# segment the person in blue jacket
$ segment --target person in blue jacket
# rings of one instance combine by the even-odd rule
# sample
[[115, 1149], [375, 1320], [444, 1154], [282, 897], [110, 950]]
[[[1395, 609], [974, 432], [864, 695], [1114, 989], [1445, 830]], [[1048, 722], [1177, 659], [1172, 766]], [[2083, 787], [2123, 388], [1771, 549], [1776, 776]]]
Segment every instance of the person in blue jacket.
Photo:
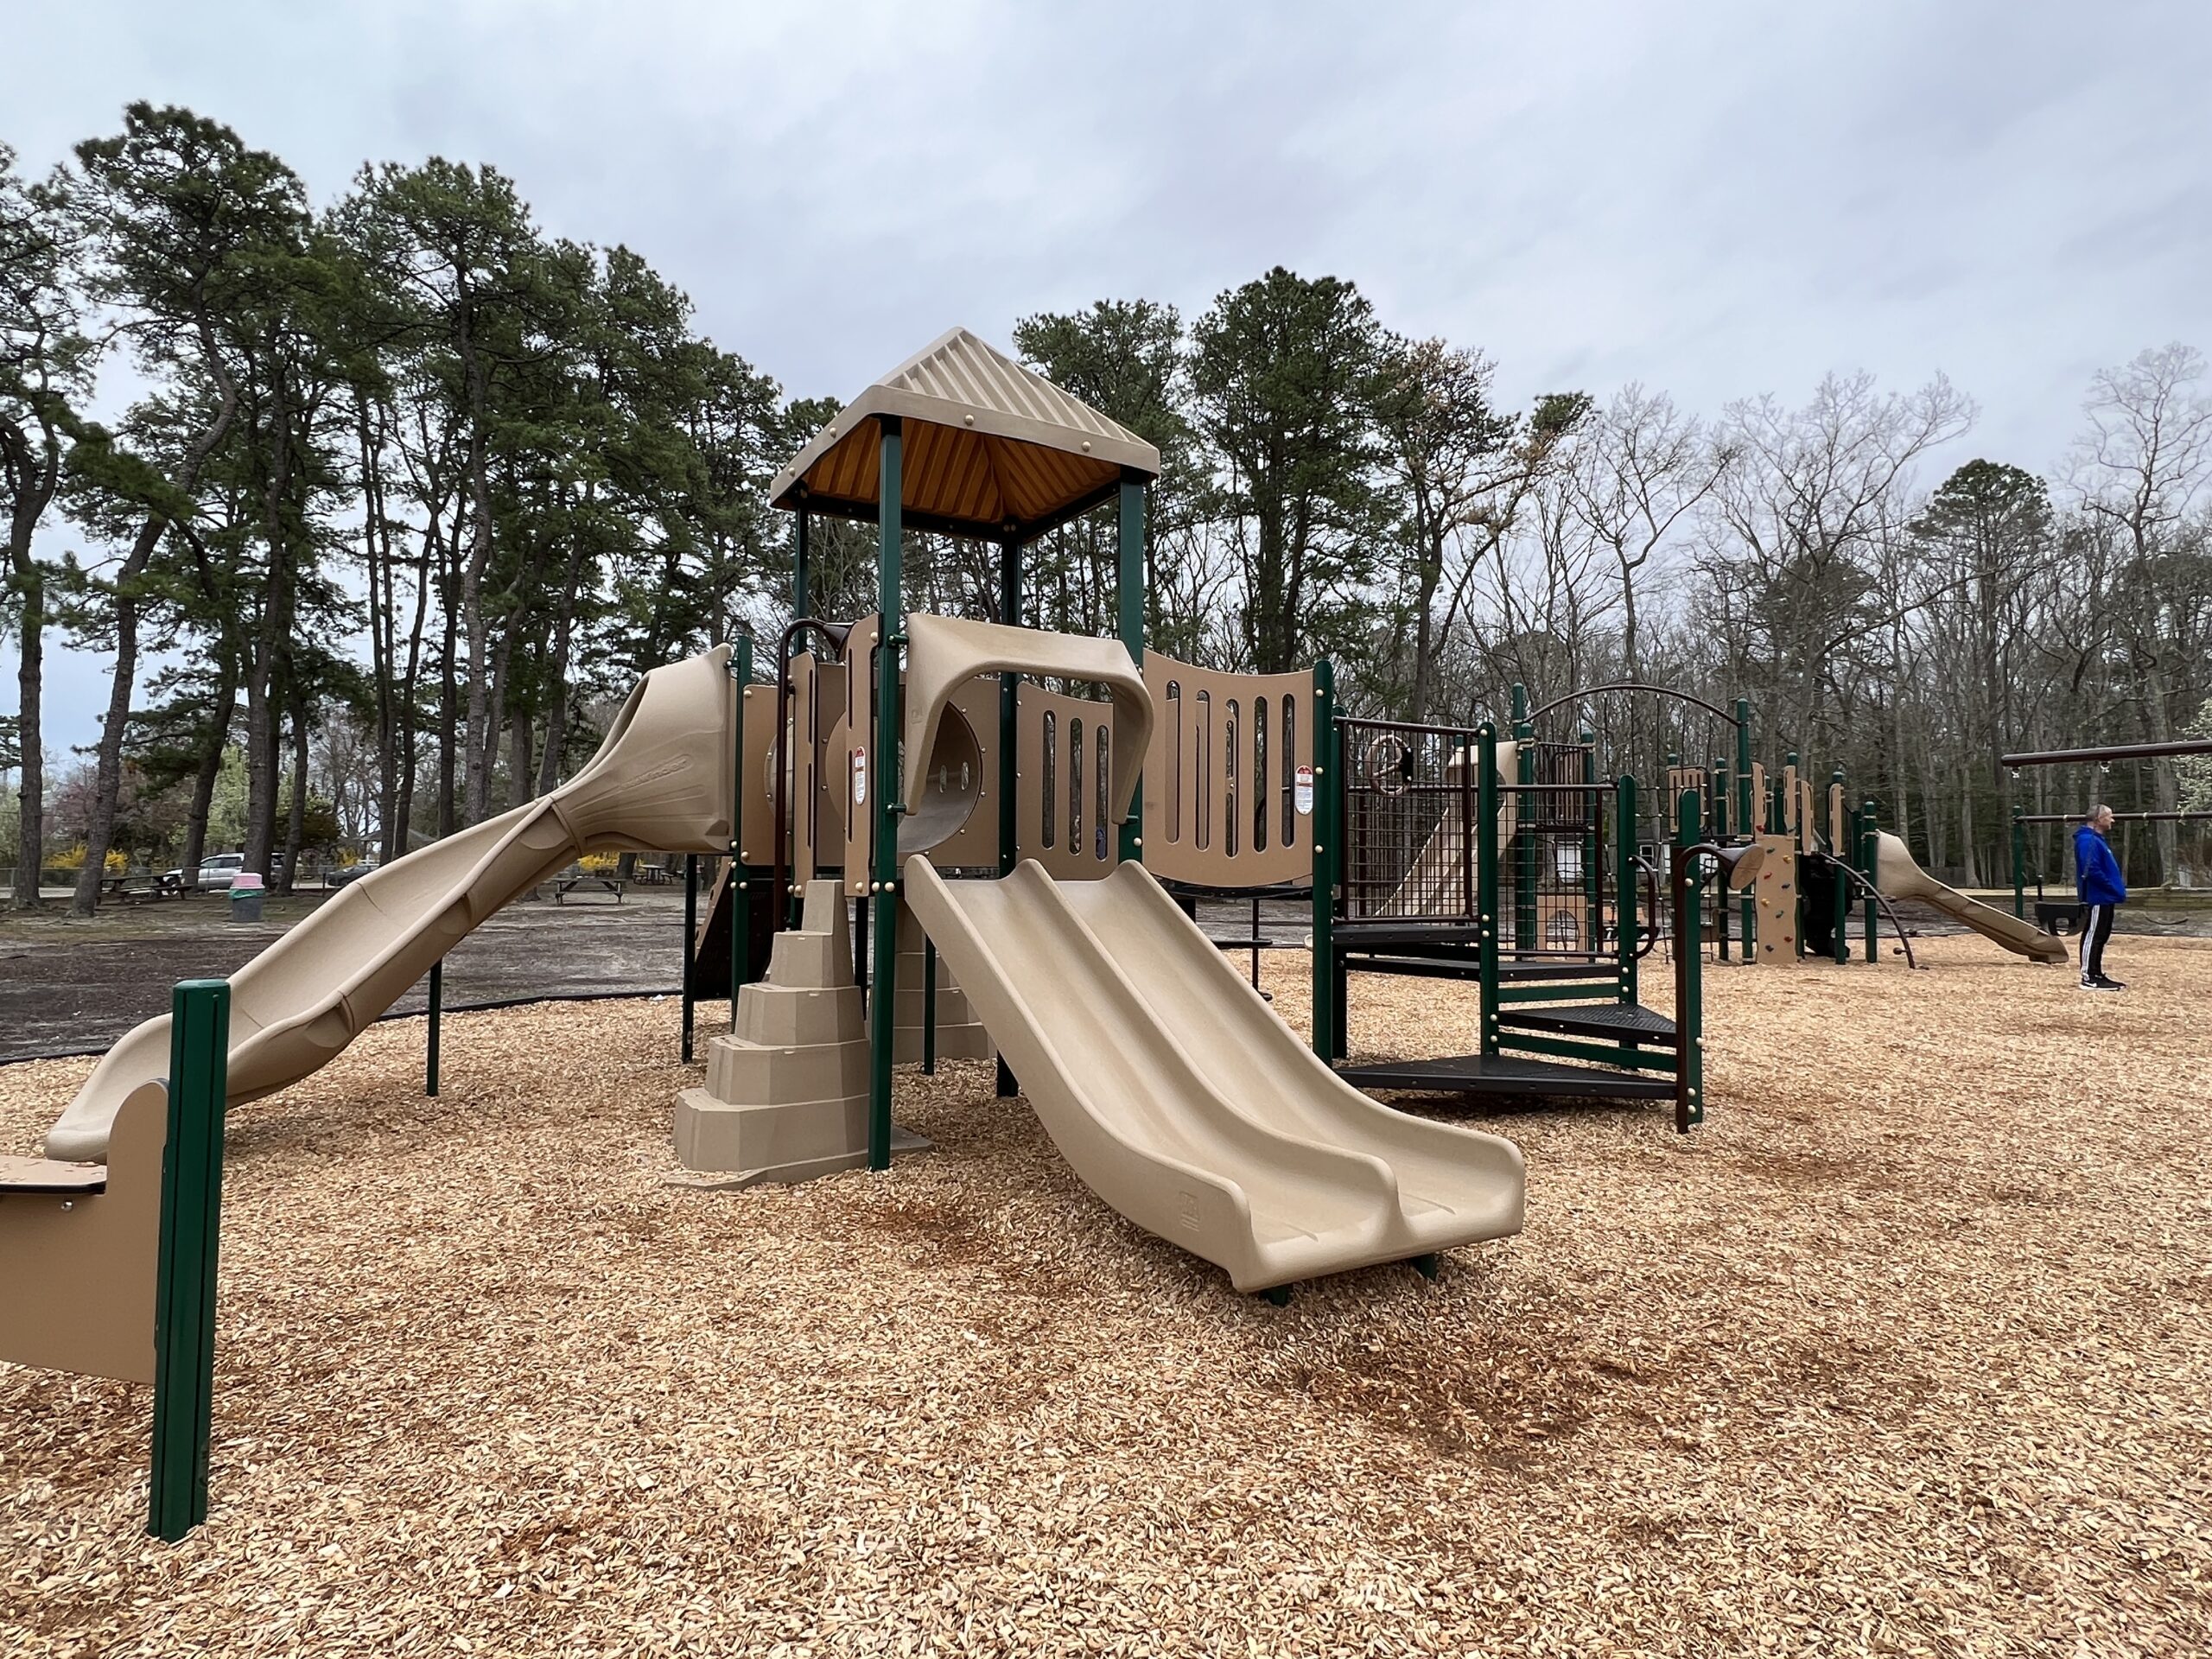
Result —
[[2100, 991], [2123, 991], [2125, 985], [2104, 974], [2102, 958], [2117, 908], [2126, 901], [2126, 889], [2120, 867], [2107, 840], [2114, 817], [2109, 805], [2097, 804], [2076, 830], [2074, 839], [2078, 896], [2084, 909], [2079, 936], [2082, 988]]

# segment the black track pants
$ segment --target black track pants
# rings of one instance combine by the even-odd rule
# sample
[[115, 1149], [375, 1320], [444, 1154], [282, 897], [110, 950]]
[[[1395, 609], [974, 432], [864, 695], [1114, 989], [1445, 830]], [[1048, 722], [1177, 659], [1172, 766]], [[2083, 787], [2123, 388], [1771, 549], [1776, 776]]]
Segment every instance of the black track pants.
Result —
[[2102, 964], [2104, 948], [2112, 931], [2116, 906], [2109, 904], [2085, 905], [2079, 945], [2082, 976], [2085, 981], [2095, 981], [2105, 977]]

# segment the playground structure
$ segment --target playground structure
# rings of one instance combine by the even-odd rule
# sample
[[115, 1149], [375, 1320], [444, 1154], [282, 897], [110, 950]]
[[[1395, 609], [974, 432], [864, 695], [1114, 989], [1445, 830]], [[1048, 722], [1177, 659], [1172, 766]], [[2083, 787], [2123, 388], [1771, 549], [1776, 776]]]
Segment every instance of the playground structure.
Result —
[[[1442, 1250], [1519, 1231], [1525, 1195], [1521, 1154], [1500, 1137], [1397, 1113], [1365, 1090], [1672, 1101], [1679, 1129], [1703, 1120], [1703, 939], [1729, 953], [1729, 889], [1749, 880], [1738, 938], [1763, 962], [1798, 958], [1802, 869], [1827, 859], [1873, 888], [1910, 879], [1834, 779], [1823, 828], [1793, 760], [1770, 789], [1738, 704], [1729, 765], [1617, 771], [1595, 735], [1546, 736], [1518, 695], [1511, 728], [1419, 727], [1339, 715], [1329, 663], [1296, 675], [1236, 676], [1144, 650], [1142, 511], [1158, 455], [1138, 438], [957, 329], [872, 386], [799, 452], [772, 492], [796, 516], [793, 613], [767, 682], [755, 683], [750, 639], [651, 671], [629, 696], [592, 763], [553, 794], [362, 876], [231, 979], [211, 1112], [265, 1096], [324, 1065], [495, 909], [585, 852], [630, 849], [726, 855], [730, 864], [690, 949], [727, 969], [731, 1028], [709, 1039], [704, 1078], [675, 1103], [673, 1143], [692, 1185], [732, 1187], [889, 1164], [904, 1142], [893, 1121], [894, 1067], [998, 1053], [1001, 1096], [1021, 1090], [1074, 1173], [1134, 1224], [1224, 1268], [1235, 1289], [1279, 1297], [1294, 1281], [1393, 1262], [1431, 1271]], [[155, 1376], [156, 1240], [174, 1232], [156, 1123], [177, 1122], [178, 1030], [156, 1020], [118, 1041], [53, 1127], [43, 1159], [0, 1165], [0, 1357], [101, 1375]], [[1119, 637], [1080, 639], [1023, 626], [1020, 548], [1055, 525], [1110, 500], [1119, 514]], [[1311, 902], [1314, 996], [1311, 1044], [1294, 1035], [1185, 912], [1194, 894], [1302, 896]], [[1481, 988], [1476, 1052], [1453, 1059], [1354, 1061], [1347, 1053], [1349, 980], [1360, 973], [1468, 979]], [[995, 543], [1001, 553], [996, 623], [904, 612], [899, 538], [906, 524]], [[820, 512], [878, 523], [880, 612], [845, 625], [807, 615], [809, 527]], [[1654, 946], [1666, 939], [1671, 1014], [1643, 1003]], [[1832, 944], [1842, 961], [1847, 893], [1836, 883]]]

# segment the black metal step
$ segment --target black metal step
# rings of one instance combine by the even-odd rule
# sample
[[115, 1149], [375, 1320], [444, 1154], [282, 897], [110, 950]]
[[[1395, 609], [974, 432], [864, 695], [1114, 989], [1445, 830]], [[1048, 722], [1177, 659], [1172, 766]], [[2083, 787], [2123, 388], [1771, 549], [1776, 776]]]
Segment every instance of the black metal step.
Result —
[[1569, 1004], [1517, 1003], [1502, 1006], [1497, 1013], [1499, 1024], [1518, 1029], [1636, 1042], [1658, 1046], [1675, 1046], [1677, 1033], [1673, 1019], [1633, 1003]]
[[1332, 925], [1332, 935], [1340, 948], [1354, 949], [1389, 947], [1415, 949], [1433, 945], [1472, 949], [1479, 943], [1480, 929], [1471, 921], [1410, 921], [1338, 920]]
[[1478, 1054], [1446, 1058], [1339, 1065], [1337, 1074], [1355, 1086], [1368, 1090], [1580, 1098], [1673, 1099], [1675, 1084], [1671, 1077], [1614, 1071], [1520, 1057]]
[[1471, 954], [1461, 958], [1439, 957], [1377, 957], [1348, 953], [1342, 960], [1348, 972], [1382, 974], [1470, 981], [1479, 978], [1479, 961]]
[[1602, 980], [1617, 983], [1620, 976], [1618, 960], [1610, 957], [1571, 962], [1500, 963], [1499, 970], [1500, 982], [1592, 980]]

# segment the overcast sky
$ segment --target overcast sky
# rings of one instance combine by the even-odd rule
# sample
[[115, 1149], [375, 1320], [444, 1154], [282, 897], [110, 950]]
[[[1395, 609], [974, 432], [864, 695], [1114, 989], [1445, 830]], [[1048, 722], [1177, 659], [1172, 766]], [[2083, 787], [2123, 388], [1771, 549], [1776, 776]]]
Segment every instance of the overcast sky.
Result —
[[[847, 396], [956, 321], [1004, 346], [1017, 316], [1109, 296], [1166, 299], [1194, 316], [1219, 292], [1275, 264], [1356, 280], [1390, 327], [1488, 351], [1507, 397], [1641, 380], [1702, 411], [1762, 391], [1799, 401], [1825, 370], [1866, 368], [1899, 391], [1943, 372], [1979, 400], [1981, 422], [1960, 449], [2049, 470], [2063, 456], [2090, 372], [2176, 338], [2212, 349], [2212, 7], [2045, 0], [1487, 3], [875, 4], [408, 3], [353, 6], [73, 3], [16, 8], [0, 136], [41, 170], [139, 99], [186, 104], [286, 158], [324, 202], [367, 160], [486, 162], [512, 175], [549, 233], [633, 247], [695, 298], [701, 329], [801, 394]], [[48, 747], [91, 741], [105, 687], [97, 664], [55, 661]], [[0, 709], [13, 708], [14, 653], [0, 649]]]

